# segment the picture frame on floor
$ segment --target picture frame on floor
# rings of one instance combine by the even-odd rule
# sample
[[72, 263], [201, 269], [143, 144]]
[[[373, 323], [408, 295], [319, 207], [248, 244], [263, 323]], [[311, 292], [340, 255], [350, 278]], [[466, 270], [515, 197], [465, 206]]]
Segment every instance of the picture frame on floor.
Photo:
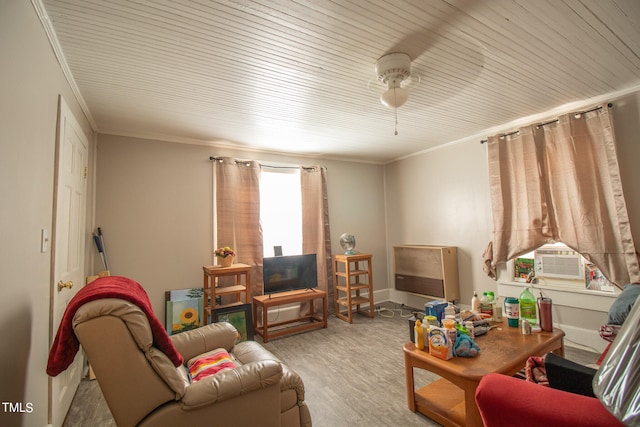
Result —
[[219, 308], [212, 310], [212, 323], [225, 322], [229, 322], [238, 330], [240, 337], [238, 338], [238, 342], [247, 341], [253, 341], [254, 339], [251, 304], [245, 304], [228, 307]]
[[174, 290], [165, 292], [166, 310], [166, 329], [168, 334], [171, 335], [197, 328], [204, 325], [204, 311], [203, 288], [193, 288], [189, 289]]

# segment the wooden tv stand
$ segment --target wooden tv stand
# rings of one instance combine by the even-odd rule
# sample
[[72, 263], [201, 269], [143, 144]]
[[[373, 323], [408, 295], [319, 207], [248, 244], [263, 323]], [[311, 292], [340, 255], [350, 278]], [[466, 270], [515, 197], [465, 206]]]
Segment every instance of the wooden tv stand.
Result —
[[[317, 328], [327, 328], [327, 310], [328, 312], [327, 294], [325, 291], [317, 289], [309, 289], [262, 295], [253, 297], [252, 312], [253, 325], [255, 334], [260, 335], [265, 343], [271, 338], [287, 335], [292, 333], [304, 331]], [[268, 310], [270, 307], [306, 301], [310, 301], [310, 310], [308, 315], [285, 321], [268, 324]], [[315, 316], [313, 300], [321, 298], [323, 302], [322, 317]], [[262, 325], [258, 326], [257, 310], [259, 306], [262, 310]], [[272, 331], [270, 329], [279, 327], [286, 325], [292, 325]]]

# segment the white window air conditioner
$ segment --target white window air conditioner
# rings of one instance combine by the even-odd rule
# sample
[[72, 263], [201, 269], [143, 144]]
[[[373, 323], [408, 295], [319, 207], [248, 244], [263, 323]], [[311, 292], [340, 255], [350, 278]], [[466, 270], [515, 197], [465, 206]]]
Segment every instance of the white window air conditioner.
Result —
[[535, 251], [535, 275], [538, 277], [546, 277], [567, 279], [576, 280], [585, 280], [585, 270], [583, 258], [579, 253], [568, 247], [548, 245], [542, 247]]

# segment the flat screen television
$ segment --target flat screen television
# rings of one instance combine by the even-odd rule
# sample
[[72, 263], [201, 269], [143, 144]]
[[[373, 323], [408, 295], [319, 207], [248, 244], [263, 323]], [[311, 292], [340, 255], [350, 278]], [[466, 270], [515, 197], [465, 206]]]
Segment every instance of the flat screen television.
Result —
[[317, 263], [316, 254], [306, 254], [303, 255], [267, 257], [263, 259], [264, 295], [296, 290], [317, 288]]

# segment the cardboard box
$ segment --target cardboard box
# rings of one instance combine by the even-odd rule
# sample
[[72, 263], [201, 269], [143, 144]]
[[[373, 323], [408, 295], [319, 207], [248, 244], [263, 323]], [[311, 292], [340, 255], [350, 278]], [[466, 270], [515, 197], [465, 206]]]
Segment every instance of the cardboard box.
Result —
[[433, 356], [446, 360], [453, 358], [453, 343], [450, 337], [449, 332], [446, 328], [432, 326], [429, 330], [429, 353]]

